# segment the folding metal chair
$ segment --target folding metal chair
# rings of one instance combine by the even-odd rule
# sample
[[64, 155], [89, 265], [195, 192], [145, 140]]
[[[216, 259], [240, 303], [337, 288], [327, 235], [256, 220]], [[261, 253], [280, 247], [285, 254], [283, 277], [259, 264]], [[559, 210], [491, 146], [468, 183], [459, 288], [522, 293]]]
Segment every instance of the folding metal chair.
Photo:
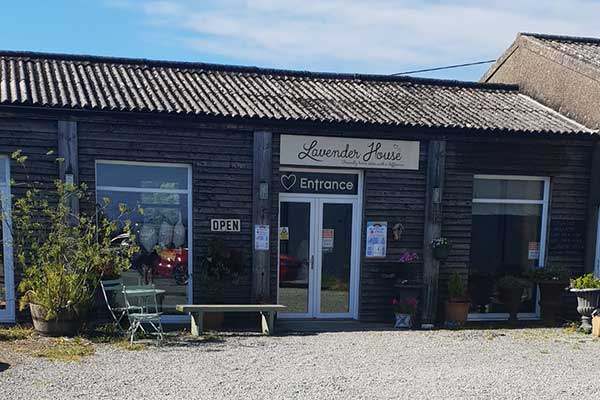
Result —
[[[122, 319], [127, 316], [127, 305], [119, 305], [117, 301], [117, 296], [122, 296], [123, 284], [121, 280], [103, 280], [100, 282], [105, 301], [109, 311], [114, 321], [114, 325], [119, 332], [123, 334], [127, 332], [126, 328], [122, 326]], [[132, 312], [141, 312], [142, 308], [138, 306], [132, 306]], [[109, 294], [115, 294], [112, 296]]]
[[[155, 285], [133, 286], [124, 286], [122, 291], [125, 299], [126, 311], [130, 325], [129, 331], [130, 339], [130, 343], [133, 344], [136, 332], [141, 329], [145, 334], [155, 335], [157, 338], [157, 342], [160, 346], [164, 338], [164, 334], [161, 321], [162, 312], [160, 312], [157, 299]], [[149, 326], [154, 332], [150, 333], [144, 327], [144, 323], [148, 329]], [[139, 304], [131, 305], [134, 298]], [[135, 307], [141, 307], [141, 311], [136, 311]]]

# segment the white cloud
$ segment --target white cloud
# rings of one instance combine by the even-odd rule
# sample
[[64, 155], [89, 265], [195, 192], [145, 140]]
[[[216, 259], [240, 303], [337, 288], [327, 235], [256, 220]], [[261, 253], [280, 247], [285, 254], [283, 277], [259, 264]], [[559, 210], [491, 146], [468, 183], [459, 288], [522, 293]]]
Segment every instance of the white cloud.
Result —
[[600, 25], [597, 20], [600, 10], [600, 2], [583, 0], [541, 1], [531, 0], [454, 1], [378, 0], [367, 1], [347, 0], [222, 0], [188, 1], [165, 0], [159, 1], [109, 0], [113, 2], [126, 3], [130, 12], [137, 12], [154, 32], [169, 38], [169, 42], [197, 52], [206, 61], [225, 58], [237, 63], [300, 69], [387, 73], [420, 67], [436, 66], [495, 58], [510, 45], [517, 32], [521, 31], [590, 36], [600, 36]]

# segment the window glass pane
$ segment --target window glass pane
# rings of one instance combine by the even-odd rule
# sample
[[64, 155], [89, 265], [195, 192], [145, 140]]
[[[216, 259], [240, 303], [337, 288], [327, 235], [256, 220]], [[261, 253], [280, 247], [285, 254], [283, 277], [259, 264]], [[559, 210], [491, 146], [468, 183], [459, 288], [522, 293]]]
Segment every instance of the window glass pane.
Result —
[[477, 199], [512, 199], [535, 200], [543, 200], [544, 181], [538, 181], [512, 180], [488, 179], [476, 179], [474, 180], [473, 197]]
[[97, 202], [102, 206], [104, 197], [110, 199], [110, 203], [104, 210], [106, 217], [113, 220], [119, 218], [119, 204], [126, 204], [132, 211], [123, 218], [132, 222], [139, 246], [141, 251], [132, 260], [132, 269], [123, 274], [124, 285], [155, 284], [158, 289], [165, 290], [157, 297], [164, 313], [174, 313], [176, 304], [184, 304], [188, 302], [187, 290], [188, 280], [188, 243], [187, 230], [189, 222], [188, 218], [187, 195], [183, 194], [97, 191]]
[[147, 188], [174, 189], [183, 190], [187, 189], [188, 168], [183, 167], [149, 166], [143, 165], [127, 164], [97, 163], [97, 186], [129, 187], [136, 188]]
[[351, 259], [352, 231], [352, 204], [323, 204], [322, 241], [321, 290], [320, 307], [322, 313], [349, 313], [349, 306]]
[[[495, 283], [497, 279], [505, 275], [520, 275], [526, 271], [538, 265], [542, 218], [542, 205], [504, 204], [489, 204], [473, 203], [469, 285], [469, 291], [472, 301], [471, 312], [488, 313], [503, 313], [507, 311], [499, 300]], [[535, 312], [536, 288], [532, 284], [529, 289], [525, 291], [520, 312]]]
[[310, 203], [292, 202], [281, 202], [280, 211], [280, 226], [286, 228], [287, 234], [279, 243], [280, 248], [279, 263], [279, 302], [286, 305], [286, 312], [293, 313], [308, 313], [310, 253]]

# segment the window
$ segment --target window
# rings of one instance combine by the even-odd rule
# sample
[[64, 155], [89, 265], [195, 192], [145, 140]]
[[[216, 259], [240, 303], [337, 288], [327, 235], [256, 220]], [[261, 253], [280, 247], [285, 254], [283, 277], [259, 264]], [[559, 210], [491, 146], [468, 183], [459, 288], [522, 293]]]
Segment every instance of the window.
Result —
[[10, 208], [11, 195], [10, 197], [9, 158], [0, 155], [0, 215], [4, 217], [0, 223], [0, 322], [14, 322], [15, 314], [14, 278], [13, 263], [13, 257], [9, 225], [11, 221]]
[[[473, 193], [471, 245], [469, 280], [469, 291], [471, 298], [471, 313], [502, 316], [506, 311], [498, 299], [495, 283], [497, 279], [505, 275], [519, 275], [530, 269], [544, 266], [545, 236], [549, 186], [549, 179], [536, 177], [476, 175], [474, 180]], [[537, 288], [533, 284], [525, 292], [520, 312], [535, 316], [537, 304]]]
[[109, 202], [104, 212], [109, 219], [116, 219], [119, 214], [119, 204], [125, 204], [131, 211], [127, 218], [131, 221], [141, 250], [132, 261], [132, 269], [123, 274], [124, 285], [155, 284], [158, 289], [165, 290], [158, 298], [164, 313], [174, 313], [175, 305], [189, 303], [191, 288], [191, 252], [189, 248], [191, 232], [190, 224], [191, 198], [191, 172], [188, 166], [161, 164], [129, 163], [105, 161], [96, 163], [96, 196], [98, 205], [103, 205], [106, 198]]

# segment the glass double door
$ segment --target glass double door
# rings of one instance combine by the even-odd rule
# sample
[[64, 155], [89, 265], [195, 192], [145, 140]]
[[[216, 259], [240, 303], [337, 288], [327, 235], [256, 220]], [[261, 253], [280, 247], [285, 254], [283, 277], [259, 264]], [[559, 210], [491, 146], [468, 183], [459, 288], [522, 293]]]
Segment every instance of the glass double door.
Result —
[[288, 307], [281, 317], [296, 318], [350, 318], [354, 317], [357, 258], [357, 234], [353, 223], [357, 218], [357, 201], [353, 199], [306, 197], [289, 197], [280, 198], [279, 249], [279, 273], [278, 302]]

